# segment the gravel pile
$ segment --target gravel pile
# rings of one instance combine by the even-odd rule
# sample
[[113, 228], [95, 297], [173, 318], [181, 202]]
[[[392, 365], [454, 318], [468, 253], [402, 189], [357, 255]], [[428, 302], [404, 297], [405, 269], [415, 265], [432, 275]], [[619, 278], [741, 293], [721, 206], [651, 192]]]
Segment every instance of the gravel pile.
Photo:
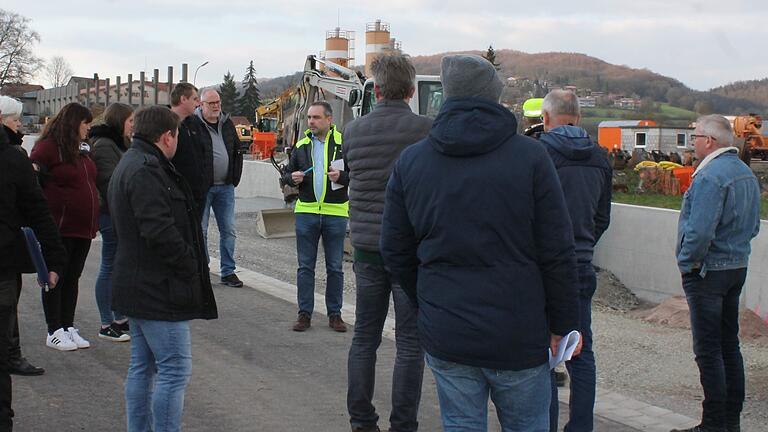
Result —
[[606, 308], [622, 312], [630, 311], [636, 308], [639, 304], [637, 297], [625, 286], [621, 282], [614, 274], [607, 270], [601, 269], [596, 267], [597, 273], [597, 289], [593, 298], [593, 302]]

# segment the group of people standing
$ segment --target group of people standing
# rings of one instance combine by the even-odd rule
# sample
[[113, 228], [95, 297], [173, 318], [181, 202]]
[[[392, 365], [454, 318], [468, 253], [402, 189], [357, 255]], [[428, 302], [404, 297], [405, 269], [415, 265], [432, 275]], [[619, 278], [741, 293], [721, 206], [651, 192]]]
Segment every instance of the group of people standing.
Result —
[[[2, 172], [3, 199], [0, 273], [1, 323], [9, 323], [8, 332], [0, 332], [0, 430], [10, 430], [12, 423], [10, 373], [35, 376], [45, 372], [21, 356], [16, 315], [22, 273], [34, 272], [20, 227], [29, 225], [36, 234], [45, 260], [51, 272], [42, 296], [47, 327], [46, 346], [62, 352], [91, 347], [74, 322], [80, 279], [93, 239], [99, 231], [102, 238], [101, 264], [95, 290], [101, 325], [97, 336], [120, 343], [133, 339], [126, 389], [129, 430], [177, 430], [180, 424], [181, 400], [191, 367], [188, 320], [195, 318], [215, 318], [217, 314], [208, 273], [208, 255], [205, 234], [211, 207], [216, 217], [221, 239], [222, 285], [242, 287], [235, 273], [234, 189], [242, 172], [242, 150], [230, 117], [222, 112], [216, 90], [204, 91], [202, 107], [195, 86], [181, 82], [172, 93], [172, 108], [152, 107], [136, 111], [129, 105], [115, 102], [106, 108], [102, 121], [92, 127], [93, 115], [89, 109], [75, 102], [64, 106], [46, 125], [28, 158], [22, 146], [20, 127], [21, 103], [9, 97], [0, 97]], [[154, 396], [157, 404], [146, 404]]]
[[[593, 431], [596, 375], [591, 326], [591, 300], [597, 286], [592, 251], [610, 222], [612, 172], [604, 153], [579, 126], [579, 99], [571, 92], [556, 90], [545, 96], [542, 106], [543, 130], [538, 140], [517, 134], [517, 119], [499, 103], [503, 84], [492, 64], [477, 55], [449, 55], [441, 63], [444, 105], [435, 121], [412, 113], [408, 103], [414, 95], [415, 69], [406, 55], [387, 55], [372, 62], [376, 106], [371, 113], [337, 130], [329, 103], [313, 102], [308, 111], [309, 130], [293, 148], [283, 182], [300, 189], [296, 207], [298, 316], [292, 330], [309, 331], [314, 307], [315, 263], [322, 238], [327, 270], [326, 305], [329, 328], [342, 333], [343, 242], [349, 221], [357, 291], [354, 335], [348, 357], [347, 407], [353, 432], [379, 432], [379, 417], [373, 403], [376, 354], [392, 297], [395, 311], [397, 353], [393, 373], [390, 431], [416, 431], [425, 362], [435, 377], [443, 426], [446, 431], [486, 431], [488, 398], [494, 402], [503, 431], [557, 431], [558, 392], [548, 358], [565, 335], [578, 330], [581, 340], [567, 366], [572, 381], [567, 431]], [[172, 90], [172, 108], [153, 106], [136, 111], [124, 104], [109, 105], [102, 125], [89, 128], [93, 115], [79, 104], [68, 104], [47, 125], [28, 160], [19, 147], [17, 130], [0, 133], [0, 254], [0, 323], [9, 323], [8, 332], [0, 332], [0, 430], [11, 430], [10, 371], [20, 366], [35, 372], [11, 341], [22, 273], [32, 271], [24, 255], [20, 226], [30, 226], [37, 234], [50, 271], [50, 289], [42, 291], [50, 348], [66, 351], [89, 347], [74, 323], [79, 278], [96, 231], [102, 232], [102, 260], [96, 290], [101, 319], [100, 337], [133, 343], [125, 389], [128, 431], [180, 431], [185, 389], [191, 375], [190, 319], [216, 319], [218, 312], [210, 281], [206, 235], [210, 208], [214, 211], [221, 236], [221, 284], [243, 286], [234, 272], [234, 189], [241, 177], [242, 159], [235, 130], [215, 89], [198, 94], [196, 87], [184, 82]], [[737, 432], [744, 398], [744, 372], [738, 341], [738, 299], [746, 274], [750, 241], [759, 230], [759, 189], [754, 175], [736, 156], [730, 124], [719, 115], [699, 118], [693, 138], [699, 163], [681, 210], [677, 257], [691, 313], [695, 354], [705, 395], [702, 422], [688, 432]]]
[[[606, 154], [578, 124], [581, 118], [578, 97], [569, 91], [552, 90], [541, 105], [541, 132], [536, 139], [517, 134], [517, 120], [499, 101], [503, 85], [491, 63], [472, 54], [444, 56], [441, 66], [444, 104], [435, 121], [412, 113], [408, 103], [414, 94], [415, 69], [406, 56], [381, 56], [372, 62], [376, 106], [370, 114], [349, 123], [341, 134], [333, 124], [329, 105], [321, 101], [310, 107], [308, 131], [291, 156], [284, 182], [299, 189], [296, 217], [299, 316], [293, 329], [300, 332], [310, 328], [315, 263], [319, 238], [323, 239], [328, 277], [325, 297], [330, 327], [340, 332], [342, 220], [348, 213], [356, 282], [355, 334], [349, 351], [347, 406], [353, 432], [379, 432], [379, 417], [373, 404], [376, 356], [391, 298], [394, 302], [397, 350], [393, 373], [390, 431], [416, 431], [425, 359], [435, 378], [445, 431], [486, 431], [488, 396], [494, 402], [503, 431], [558, 431], [559, 406], [555, 376], [548, 363], [548, 349], [556, 354], [561, 337], [576, 329], [581, 339], [572, 359], [566, 362], [571, 390], [566, 431], [593, 431], [596, 375], [591, 324], [591, 301], [596, 289], [596, 275], [592, 260], [594, 248], [610, 224], [612, 171]], [[738, 344], [738, 300], [745, 278], [751, 240], [759, 230], [759, 190], [755, 176], [736, 156], [731, 127], [723, 116], [711, 115], [698, 119], [693, 144], [699, 163], [681, 209], [677, 258], [691, 311], [695, 355], [705, 393], [702, 422], [686, 432], [738, 432], [744, 396], [744, 371]], [[341, 173], [330, 161], [344, 160]]]

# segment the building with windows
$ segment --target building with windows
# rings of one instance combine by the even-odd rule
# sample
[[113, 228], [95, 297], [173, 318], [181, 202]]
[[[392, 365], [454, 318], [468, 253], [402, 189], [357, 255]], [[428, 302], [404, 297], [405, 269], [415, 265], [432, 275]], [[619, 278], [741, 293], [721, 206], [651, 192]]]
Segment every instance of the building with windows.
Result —
[[683, 127], [638, 126], [626, 126], [621, 128], [621, 149], [626, 150], [631, 152], [635, 149], [640, 148], [650, 152], [655, 150], [667, 154], [674, 152], [681, 153], [692, 148], [692, 142], [691, 135], [695, 128]]

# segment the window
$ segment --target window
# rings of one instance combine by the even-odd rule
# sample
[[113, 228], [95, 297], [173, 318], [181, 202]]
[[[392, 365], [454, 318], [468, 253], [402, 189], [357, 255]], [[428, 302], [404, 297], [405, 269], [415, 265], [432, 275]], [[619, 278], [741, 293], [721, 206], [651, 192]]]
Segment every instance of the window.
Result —
[[688, 142], [687, 137], [687, 135], [683, 133], [678, 133], [677, 136], [677, 147], [686, 147]]
[[419, 104], [419, 114], [434, 118], [436, 117], [439, 112], [443, 102], [443, 94], [442, 83], [438, 82], [420, 82], [418, 90]]
[[646, 145], [646, 133], [642, 132], [644, 133], [636, 133], [635, 146], [636, 147], [645, 147]]
[[364, 116], [372, 111], [376, 103], [376, 99], [374, 93], [374, 86], [372, 81], [365, 85], [363, 93], [363, 99], [362, 103], [361, 116]]

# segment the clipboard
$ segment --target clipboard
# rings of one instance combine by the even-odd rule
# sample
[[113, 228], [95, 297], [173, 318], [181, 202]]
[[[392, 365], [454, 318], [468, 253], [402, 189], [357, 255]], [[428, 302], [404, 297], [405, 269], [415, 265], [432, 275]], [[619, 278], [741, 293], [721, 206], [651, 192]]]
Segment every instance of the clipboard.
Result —
[[47, 266], [43, 257], [40, 245], [34, 232], [30, 227], [22, 227], [21, 229], [24, 235], [30, 257], [36, 269], [37, 273], [38, 283], [43, 287], [46, 292], [50, 290], [49, 272]]

